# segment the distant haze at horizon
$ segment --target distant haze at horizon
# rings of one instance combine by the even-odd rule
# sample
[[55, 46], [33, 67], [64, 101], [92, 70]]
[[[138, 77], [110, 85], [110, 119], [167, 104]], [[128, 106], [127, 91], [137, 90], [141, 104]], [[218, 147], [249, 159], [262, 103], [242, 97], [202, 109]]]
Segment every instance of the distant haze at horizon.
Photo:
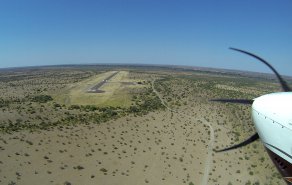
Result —
[[[273, 76], [276, 81], [277, 79], [276, 75], [271, 71], [271, 70], [267, 72], [253, 71], [251, 71], [243, 69], [232, 69], [216, 67], [193, 66], [187, 65], [165, 64], [161, 64], [141, 63], [84, 63], [80, 64], [76, 63], [77, 64], [60, 64], [44, 65], [24, 66], [8, 67], [4, 68], [0, 68], [0, 72], [2, 70], [16, 70], [37, 69], [56, 68], [61, 67], [59, 68], [67, 67], [69, 68], [79, 66], [83, 67], [90, 66], [98, 67], [99, 66], [105, 66], [107, 65], [115, 67], [122, 67], [120, 66], [129, 67], [135, 67], [133, 66], [141, 67], [145, 66], [146, 67], [158, 67], [182, 70], [188, 70], [212, 72], [232, 73], [237, 74], [242, 74], [246, 73], [246, 75], [263, 75], [267, 77], [266, 75], [270, 76], [271, 77]], [[285, 79], [283, 80], [290, 80], [292, 79], [292, 75], [279, 74]]]
[[26, 1], [1, 1], [0, 6], [0, 26], [0, 68], [13, 67], [70, 64], [109, 63], [128, 63], [174, 65], [182, 65], [198, 67], [206, 67], [272, 73], [267, 67], [252, 58], [228, 49], [230, 47], [238, 48], [252, 52], [267, 60], [283, 75], [292, 76], [292, 1], [288, 0], [279, 1], [265, 0], [230, 1], [226, 0], [219, 1], [211, 0], [204, 1], [146, 0], [129, 0], [121, 1], [117, 0], [83, 1], [43, 1], [30, 0]]

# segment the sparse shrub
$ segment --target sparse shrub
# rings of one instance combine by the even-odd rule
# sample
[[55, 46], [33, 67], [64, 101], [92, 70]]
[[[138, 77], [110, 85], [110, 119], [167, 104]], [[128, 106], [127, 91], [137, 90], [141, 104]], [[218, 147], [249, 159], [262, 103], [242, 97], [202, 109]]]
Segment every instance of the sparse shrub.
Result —
[[32, 100], [30, 101], [41, 103], [45, 103], [49, 101], [52, 101], [53, 99], [51, 96], [47, 95], [39, 95], [29, 98]]
[[79, 165], [75, 167], [77, 168], [76, 169], [80, 170], [84, 169], [84, 167], [80, 165]]
[[78, 109], [80, 109], [80, 106], [78, 105], [71, 105], [69, 108], [69, 110]]
[[66, 181], [65, 180], [64, 185], [72, 185], [70, 182]]
[[100, 171], [106, 173], [108, 171], [104, 168], [101, 168]]

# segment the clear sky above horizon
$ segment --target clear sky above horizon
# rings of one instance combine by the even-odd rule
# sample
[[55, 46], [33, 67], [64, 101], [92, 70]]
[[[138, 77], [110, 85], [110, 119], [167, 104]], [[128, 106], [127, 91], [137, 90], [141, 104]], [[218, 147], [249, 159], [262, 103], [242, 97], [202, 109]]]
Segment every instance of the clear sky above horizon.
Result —
[[44, 65], [70, 64], [107, 63], [170, 64], [222, 68], [266, 72], [271, 72], [268, 68], [254, 59], [228, 49], [230, 46], [253, 52], [267, 60], [281, 73], [292, 76], [292, 0], [286, 0], [181, 0], [65, 0], [1, 0], [0, 5], [0, 68], [10, 67]]

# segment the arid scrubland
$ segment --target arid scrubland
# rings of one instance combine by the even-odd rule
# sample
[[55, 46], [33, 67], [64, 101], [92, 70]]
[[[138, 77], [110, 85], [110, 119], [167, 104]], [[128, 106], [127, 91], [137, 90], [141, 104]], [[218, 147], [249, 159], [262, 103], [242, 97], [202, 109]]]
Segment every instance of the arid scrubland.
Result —
[[[250, 106], [223, 104], [208, 101], [213, 98], [253, 98], [262, 94], [278, 90], [278, 86], [274, 81], [261, 78], [237, 76], [197, 71], [150, 67], [146, 69], [142, 67], [86, 66], [63, 67], [4, 70], [0, 72], [0, 131], [0, 184], [95, 184], [108, 185], [123, 184], [127, 185], [146, 184], [162, 184], [173, 185], [182, 184], [191, 185], [204, 184], [203, 178], [207, 177], [207, 184], [284, 184], [269, 158], [260, 142], [256, 142], [249, 146], [236, 150], [223, 153], [216, 153], [207, 149], [212, 143], [213, 149], [220, 149], [239, 142], [252, 135], [255, 131], [250, 117]], [[121, 71], [101, 88], [105, 93], [86, 93], [88, 89], [101, 80], [112, 71]], [[211, 127], [214, 132], [214, 142], [210, 143]], [[160, 98], [166, 103], [166, 108], [162, 103]], [[205, 174], [207, 167], [211, 169]], [[159, 93], [160, 99], [154, 90]]]

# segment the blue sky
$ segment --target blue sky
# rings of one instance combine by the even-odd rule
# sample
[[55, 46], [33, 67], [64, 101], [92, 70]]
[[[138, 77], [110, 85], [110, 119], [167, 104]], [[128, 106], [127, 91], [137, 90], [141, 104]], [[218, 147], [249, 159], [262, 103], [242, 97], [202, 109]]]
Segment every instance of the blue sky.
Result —
[[71, 64], [102, 63], [132, 63], [155, 64], [168, 64], [213, 67], [269, 72], [268, 68], [245, 55], [229, 50], [228, 47], [235, 47], [253, 52], [268, 60], [281, 74], [292, 75], [292, 0], [200, 0], [78, 0], [1, 0], [0, 5], [0, 67], [30, 66], [39, 65]]

